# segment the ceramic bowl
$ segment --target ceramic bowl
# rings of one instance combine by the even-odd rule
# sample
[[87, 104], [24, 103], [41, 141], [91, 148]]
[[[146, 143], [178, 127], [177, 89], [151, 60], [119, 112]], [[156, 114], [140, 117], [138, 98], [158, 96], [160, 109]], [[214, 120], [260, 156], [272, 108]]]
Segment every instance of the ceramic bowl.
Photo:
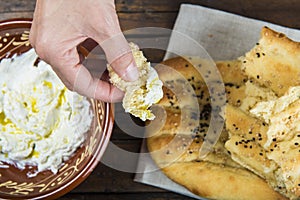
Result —
[[[108, 144], [113, 125], [113, 108], [111, 104], [106, 103], [96, 100], [90, 99], [91, 104], [91, 108], [94, 114], [94, 118], [90, 129], [88, 132], [88, 136], [82, 147], [78, 149], [75, 153], [59, 170], [57, 174], [54, 174], [50, 171], [46, 171], [40, 172], [37, 176], [30, 178], [27, 177], [27, 173], [34, 169], [30, 165], [23, 170], [18, 169], [12, 165], [0, 162], [0, 199], [54, 199], [68, 192], [81, 183], [92, 171], [96, 167]], [[15, 54], [21, 54], [27, 51], [31, 48], [29, 41], [29, 33], [31, 25], [31, 19], [14, 19], [11, 20], [0, 22], [0, 60], [7, 56], [11, 56]]]

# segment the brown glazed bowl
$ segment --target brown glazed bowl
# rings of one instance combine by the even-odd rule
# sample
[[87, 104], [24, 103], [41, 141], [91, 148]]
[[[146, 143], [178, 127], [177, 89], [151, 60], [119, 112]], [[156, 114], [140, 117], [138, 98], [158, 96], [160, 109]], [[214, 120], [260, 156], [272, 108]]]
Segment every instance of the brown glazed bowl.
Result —
[[[86, 140], [82, 147], [78, 149], [74, 155], [61, 167], [57, 174], [54, 174], [50, 171], [40, 172], [36, 177], [28, 178], [26, 174], [35, 169], [29, 166], [23, 170], [18, 169], [12, 165], [0, 162], [0, 199], [54, 199], [67, 193], [81, 183], [92, 171], [95, 168], [104, 152], [108, 144], [112, 130], [113, 124], [113, 105], [96, 100], [90, 99], [91, 104], [91, 108], [94, 114], [94, 118]], [[31, 48], [29, 41], [29, 33], [31, 25], [31, 19], [14, 19], [0, 22], [0, 60], [7, 56], [11, 56], [15, 54], [21, 54], [27, 51]]]

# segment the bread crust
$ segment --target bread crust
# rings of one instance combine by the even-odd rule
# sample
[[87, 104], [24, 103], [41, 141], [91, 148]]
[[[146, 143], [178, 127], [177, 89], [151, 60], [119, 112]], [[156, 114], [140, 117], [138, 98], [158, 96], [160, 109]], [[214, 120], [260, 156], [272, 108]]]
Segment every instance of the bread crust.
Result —
[[[212, 153], [203, 160], [199, 159], [198, 154], [204, 139], [207, 130], [207, 126], [203, 126], [211, 119], [209, 114], [201, 118], [199, 125], [196, 129], [191, 130], [187, 133], [178, 128], [181, 118], [181, 112], [185, 105], [189, 105], [189, 101], [181, 102], [170, 89], [164, 87], [164, 97], [158, 104], [165, 109], [166, 121], [161, 129], [154, 133], [151, 129], [146, 130], [148, 131], [147, 145], [152, 157], [155, 162], [169, 178], [178, 183], [197, 195], [207, 198], [218, 199], [229, 199], [233, 200], [244, 199], [273, 199], [287, 199], [273, 190], [262, 178], [246, 169], [232, 159], [228, 151], [224, 146], [225, 142], [229, 139], [227, 131], [223, 131], [221, 136]], [[197, 66], [201, 64], [192, 59], [186, 58], [178, 57], [164, 61], [163, 64], [173, 68], [189, 81], [194, 87], [198, 102], [201, 105], [209, 103], [208, 99], [209, 95], [206, 87], [199, 87], [205, 85], [201, 76], [193, 67], [192, 63]], [[231, 96], [233, 94], [244, 94], [244, 90], [237, 90], [244, 86], [246, 80], [240, 69], [240, 61], [223, 61], [216, 64], [224, 78], [225, 84], [228, 83], [226, 91], [232, 91], [227, 94], [231, 102], [236, 102], [239, 95]], [[169, 81], [177, 81], [171, 78], [164, 74], [165, 79]], [[204, 112], [203, 107], [199, 106], [200, 112]], [[226, 74], [229, 69], [233, 73]], [[200, 98], [201, 93], [203, 94]]]
[[243, 57], [241, 58], [245, 74], [262, 85], [271, 89], [278, 95], [281, 96], [286, 92], [290, 86], [300, 85], [300, 43], [293, 41], [283, 34], [272, 30], [267, 27], [263, 27], [261, 33], [261, 37], [259, 41], [256, 46]]

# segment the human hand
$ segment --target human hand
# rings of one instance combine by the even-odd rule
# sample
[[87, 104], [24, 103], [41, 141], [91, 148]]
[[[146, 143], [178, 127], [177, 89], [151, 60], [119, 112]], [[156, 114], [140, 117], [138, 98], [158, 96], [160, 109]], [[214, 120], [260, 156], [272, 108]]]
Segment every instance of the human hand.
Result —
[[52, 67], [68, 89], [75, 91], [82, 95], [108, 102], [120, 101], [124, 93], [112, 85], [108, 82], [93, 77], [85, 66], [81, 63], [77, 48], [78, 45], [87, 39], [90, 38], [97, 42], [105, 52], [107, 60], [119, 76], [126, 81], [135, 81], [138, 77], [138, 71], [134, 59], [127, 41], [121, 31], [113, 0], [37, 0], [32, 26], [30, 32], [30, 43], [35, 49], [40, 58], [52, 66]]

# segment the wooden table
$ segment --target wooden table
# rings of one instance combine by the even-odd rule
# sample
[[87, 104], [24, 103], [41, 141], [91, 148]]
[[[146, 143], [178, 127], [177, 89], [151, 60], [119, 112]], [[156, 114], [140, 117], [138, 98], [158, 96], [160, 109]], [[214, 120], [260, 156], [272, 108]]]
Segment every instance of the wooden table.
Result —
[[[122, 29], [126, 30], [135, 28], [152, 26], [157, 27], [172, 28], [174, 23], [181, 3], [191, 3], [226, 11], [244, 16], [267, 21], [292, 28], [300, 29], [300, 0], [204, 0], [116, 0], [116, 4]], [[91, 200], [96, 199], [141, 199], [145, 200], [152, 199], [158, 200], [162, 199], [179, 200], [190, 199], [190, 198], [160, 189], [139, 183], [133, 181], [134, 174], [117, 171], [100, 163], [88, 178], [74, 190], [59, 199], [87, 199]], [[35, 5], [35, 0], [1, 0], [0, 9], [0, 20], [23, 17], [28, 18], [32, 16]], [[121, 130], [116, 124], [111, 138], [112, 142], [122, 148], [132, 152], [139, 152], [142, 140], [128, 135]], [[161, 61], [164, 52], [159, 52], [147, 51], [146, 54], [150, 61], [155, 62]], [[152, 37], [143, 34], [143, 38]], [[164, 41], [166, 36], [161, 36]], [[161, 42], [159, 36], [157, 42]], [[131, 37], [135, 37], [134, 32]]]

